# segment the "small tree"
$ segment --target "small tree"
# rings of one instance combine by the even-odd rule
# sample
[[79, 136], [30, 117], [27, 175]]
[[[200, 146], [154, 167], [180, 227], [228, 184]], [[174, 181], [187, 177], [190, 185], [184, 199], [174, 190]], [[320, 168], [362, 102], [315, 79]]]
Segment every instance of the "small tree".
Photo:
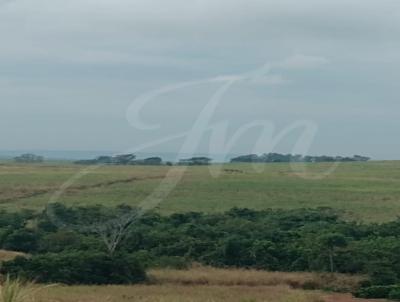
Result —
[[73, 230], [79, 233], [94, 234], [100, 238], [104, 244], [109, 256], [113, 256], [117, 248], [128, 233], [133, 222], [139, 217], [141, 213], [139, 210], [126, 205], [120, 205], [115, 208], [96, 206], [84, 208], [67, 208], [61, 204], [54, 203], [48, 206], [46, 211], [48, 216], [53, 223], [57, 224], [57, 227], [61, 229], [68, 229]]
[[337, 233], [332, 233], [330, 234], [322, 235], [318, 240], [322, 247], [326, 250], [328, 254], [330, 271], [332, 274], [334, 271], [334, 258], [336, 251], [340, 248], [347, 246], [347, 241], [346, 237], [341, 234]]
[[132, 212], [124, 214], [123, 216], [117, 217], [115, 219], [102, 223], [97, 224], [90, 227], [91, 230], [101, 238], [107, 249], [109, 255], [113, 256], [116, 250], [128, 232], [131, 225], [136, 218], [137, 211]]

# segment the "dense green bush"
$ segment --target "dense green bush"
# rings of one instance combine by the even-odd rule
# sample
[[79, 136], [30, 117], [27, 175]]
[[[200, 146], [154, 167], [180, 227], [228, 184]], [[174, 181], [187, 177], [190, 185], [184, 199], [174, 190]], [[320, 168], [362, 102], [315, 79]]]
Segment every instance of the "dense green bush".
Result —
[[35, 252], [38, 247], [39, 235], [35, 232], [31, 230], [27, 229], [17, 229], [9, 234], [3, 241], [3, 248], [9, 250], [24, 252]]
[[391, 300], [400, 301], [400, 285], [399, 287], [393, 288], [390, 292], [388, 296], [389, 299]]
[[[52, 204], [51, 214], [57, 216], [57, 225], [52, 224], [53, 220], [47, 215], [48, 211], [37, 214], [25, 212], [10, 214], [0, 210], [0, 248], [23, 251], [32, 255], [32, 259], [16, 260], [3, 266], [3, 270], [37, 279], [37, 275], [45, 281], [72, 283], [120, 283], [131, 282], [131, 278], [115, 255], [122, 254], [125, 262], [128, 256], [145, 267], [172, 267], [183, 268], [192, 262], [221, 267], [241, 267], [282, 271], [304, 271], [335, 272], [370, 275], [370, 279], [365, 286], [384, 286], [398, 283], [400, 279], [400, 219], [389, 223], [381, 224], [361, 224], [342, 220], [340, 213], [327, 208], [288, 210], [267, 210], [259, 211], [235, 208], [225, 213], [206, 214], [200, 213], [182, 213], [164, 216], [151, 212], [139, 217], [134, 216], [137, 210], [124, 205], [113, 208], [99, 206], [83, 207], [66, 207], [61, 204]], [[112, 249], [109, 240], [113, 238], [113, 226], [118, 231], [122, 224], [124, 232]], [[85, 273], [81, 275], [67, 268], [57, 271], [56, 266], [67, 267], [68, 265], [91, 272], [94, 278]], [[112, 262], [119, 264], [114, 266], [118, 276], [129, 276], [120, 280], [114, 276], [110, 267]], [[132, 214], [135, 219], [127, 220]], [[120, 224], [126, 220], [130, 223]]]
[[27, 279], [45, 283], [82, 284], [127, 284], [140, 282], [145, 280], [145, 273], [143, 269], [133, 257], [126, 255], [120, 255], [112, 257], [102, 253], [69, 252], [71, 253], [47, 254], [35, 256], [30, 258], [20, 257], [4, 263], [1, 269], [1, 273], [16, 277], [21, 277]]
[[400, 286], [396, 285], [391, 285], [389, 286], [372, 286], [364, 288], [358, 289], [360, 290], [355, 293], [355, 296], [359, 298], [370, 299], [384, 299], [388, 298], [391, 293], [394, 295], [400, 291]]

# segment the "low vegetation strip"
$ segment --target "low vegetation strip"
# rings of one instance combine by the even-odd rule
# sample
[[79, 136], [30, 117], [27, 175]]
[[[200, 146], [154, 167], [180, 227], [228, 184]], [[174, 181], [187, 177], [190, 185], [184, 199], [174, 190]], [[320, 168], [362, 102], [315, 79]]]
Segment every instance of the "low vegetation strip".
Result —
[[331, 290], [347, 292], [351, 292], [357, 289], [360, 282], [365, 279], [364, 277], [339, 274], [305, 273], [289, 272], [272, 272], [259, 270], [237, 269], [226, 269], [198, 266], [187, 270], [165, 269], [153, 269], [148, 272], [150, 283], [159, 284], [190, 285], [234, 286], [247, 286], [251, 287], [270, 286], [288, 286], [295, 289], [312, 289]]
[[349, 294], [334, 294], [330, 295], [322, 296], [322, 301], [327, 302], [388, 302], [387, 300], [377, 299], [362, 299], [356, 298]]
[[285, 286], [267, 287], [256, 287], [234, 286], [230, 287], [220, 286], [204, 286], [172, 285], [169, 284], [165, 285], [147, 285], [125, 286], [100, 286], [91, 287], [83, 286], [61, 287], [50, 288], [37, 294], [37, 301], [43, 302], [47, 301], [68, 302], [124, 302], [128, 301], [137, 302], [239, 302], [323, 302], [321, 293], [315, 292], [308, 292], [300, 290], [294, 290]]
[[[263, 272], [263, 271], [235, 269], [219, 269], [208, 267], [196, 266], [188, 270], [161, 269], [151, 270], [149, 276], [151, 281], [144, 284], [129, 286], [70, 286], [54, 285], [44, 286], [39, 284], [25, 283], [20, 280], [12, 280], [6, 279], [1, 288], [1, 292], [6, 294], [0, 302], [30, 302], [34, 301], [45, 302], [51, 301], [56, 302], [123, 302], [127, 301], [144, 302], [205, 302], [220, 302], [224, 301], [243, 302], [366, 302], [371, 300], [353, 298], [350, 294], [329, 294], [318, 291], [308, 291], [292, 288], [293, 283], [306, 285], [308, 281], [323, 283], [326, 278], [318, 274], [300, 273]], [[357, 282], [358, 278], [336, 274], [334, 278], [336, 283], [349, 282]]]
[[[137, 181], [141, 181], [153, 179], [161, 179], [165, 177], [161, 174], [160, 176], [138, 177], [133, 177], [113, 180], [107, 181], [86, 185], [74, 185], [66, 189], [64, 193], [69, 193], [103, 187], [107, 187], [118, 184], [131, 183]], [[6, 203], [19, 200], [24, 199], [40, 196], [55, 192], [55, 191], [60, 188], [56, 187], [47, 187], [47, 188], [28, 190], [20, 190], [19, 192], [15, 192], [12, 196], [0, 197], [0, 203]]]

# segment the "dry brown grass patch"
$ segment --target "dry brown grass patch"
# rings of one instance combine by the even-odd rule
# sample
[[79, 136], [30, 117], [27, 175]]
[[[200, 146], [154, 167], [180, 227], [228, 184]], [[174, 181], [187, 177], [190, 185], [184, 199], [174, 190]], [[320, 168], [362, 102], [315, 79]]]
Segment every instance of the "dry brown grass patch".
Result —
[[125, 286], [85, 286], [59, 287], [51, 288], [38, 294], [36, 298], [36, 302], [43, 302], [47, 301], [60, 302], [120, 302], [124, 301], [145, 302], [250, 302], [322, 302], [321, 294], [316, 292], [307, 292], [299, 290], [293, 290], [286, 286], [268, 287], [259, 287], [235, 286], [231, 287], [223, 286], [208, 286], [174, 285], [171, 284], [167, 285], [147, 285]]
[[7, 261], [12, 260], [18, 256], [25, 256], [27, 255], [21, 252], [10, 251], [4, 250], [0, 250], [0, 262], [5, 261]]
[[148, 274], [150, 281], [155, 284], [197, 285], [230, 286], [247, 286], [251, 287], [260, 286], [287, 286], [297, 289], [331, 289], [329, 290], [348, 292], [354, 290], [363, 277], [337, 274], [296, 273], [276, 272], [271, 272], [254, 270], [238, 269], [221, 269], [209, 267], [195, 267], [188, 270], [163, 269], [161, 270], [150, 270]]

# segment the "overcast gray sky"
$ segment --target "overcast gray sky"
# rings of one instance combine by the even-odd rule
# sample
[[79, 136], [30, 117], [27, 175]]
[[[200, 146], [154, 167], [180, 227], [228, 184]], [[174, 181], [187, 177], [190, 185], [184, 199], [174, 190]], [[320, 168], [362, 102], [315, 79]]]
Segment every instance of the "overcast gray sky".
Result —
[[[213, 94], [225, 82], [216, 80], [178, 89], [151, 100], [141, 109], [141, 120], [161, 126], [153, 129], [137, 129], [129, 110], [136, 99], [142, 95], [169, 85], [206, 79], [222, 79], [245, 74], [266, 66], [258, 75], [235, 82], [223, 95], [210, 119], [212, 123], [226, 122], [229, 126], [227, 141], [241, 127], [257, 120], [267, 121], [275, 125], [275, 135], [302, 119], [317, 124], [318, 131], [310, 150], [312, 154], [346, 155], [363, 154], [379, 159], [400, 158], [399, 121], [400, 38], [400, 1], [396, 0], [270, 0], [8, 0], [0, 2], [0, 150], [110, 150], [118, 152], [165, 137], [190, 130], [194, 122]], [[261, 134], [255, 129], [248, 132], [231, 147], [230, 153], [248, 153]], [[290, 152], [301, 134], [295, 131], [283, 138], [273, 149], [278, 152]], [[178, 150], [185, 139], [177, 139], [149, 148], [148, 152], [173, 152]], [[197, 152], [209, 151], [209, 132], [196, 138], [200, 141]]]

